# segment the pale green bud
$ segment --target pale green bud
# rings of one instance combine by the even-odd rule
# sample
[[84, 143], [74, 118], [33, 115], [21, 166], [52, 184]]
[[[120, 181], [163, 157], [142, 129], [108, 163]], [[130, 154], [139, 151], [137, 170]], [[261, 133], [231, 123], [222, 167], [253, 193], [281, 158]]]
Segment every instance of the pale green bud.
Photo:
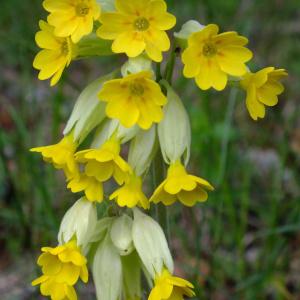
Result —
[[105, 103], [99, 100], [97, 96], [104, 82], [113, 78], [113, 74], [111, 74], [100, 78], [96, 80], [87, 86], [80, 95], [77, 100], [74, 107], [63, 133], [66, 135], [73, 130], [74, 138], [75, 141], [79, 141], [80, 144], [90, 132], [98, 125], [103, 121], [106, 115], [105, 112]]
[[149, 168], [155, 152], [157, 144], [156, 141], [156, 125], [153, 125], [148, 131], [140, 130], [132, 141], [131, 140], [128, 158], [128, 162], [135, 172], [136, 176], [142, 176]]
[[191, 138], [191, 127], [189, 117], [185, 108], [180, 98], [168, 84], [165, 82], [163, 83], [167, 89], [167, 94], [168, 102], [164, 109], [164, 117], [162, 121], [158, 124], [158, 133], [160, 145], [163, 157], [166, 163], [169, 164], [173, 163], [179, 160], [183, 156], [185, 164], [187, 164], [189, 160], [190, 156]]
[[102, 12], [108, 12], [115, 11], [114, 0], [97, 0], [97, 2], [101, 7]]
[[141, 263], [136, 251], [135, 251], [130, 254], [131, 255], [123, 256], [121, 257], [123, 270], [123, 291], [124, 299], [129, 300], [140, 300], [141, 298], [141, 289], [142, 285], [141, 280]]
[[138, 209], [134, 207], [134, 215], [133, 228], [132, 232], [134, 245], [140, 258], [144, 265], [147, 271], [151, 276], [153, 280], [156, 274], [160, 274], [165, 266], [172, 274], [174, 268], [173, 264], [173, 260], [167, 243], [166, 238], [162, 229], [158, 223], [150, 217], [143, 213]]
[[147, 71], [151, 71], [153, 74], [154, 77], [154, 72], [152, 66], [152, 61], [144, 54], [143, 54], [133, 58], [129, 58], [127, 62], [122, 66], [121, 71], [123, 77], [125, 77], [131, 74], [140, 73], [138, 72]]
[[110, 230], [113, 220], [116, 218], [112, 217], [106, 217], [97, 221], [97, 222], [91, 235], [89, 240], [90, 240], [91, 243], [98, 242], [102, 240], [103, 240], [109, 230]]
[[117, 139], [122, 143], [122, 144], [127, 142], [133, 138], [137, 133], [139, 131], [139, 127], [135, 125], [130, 128], [125, 127], [120, 124], [119, 120], [115, 119], [107, 119], [104, 123], [97, 131], [91, 146], [93, 148], [98, 148], [102, 145], [115, 134]]
[[121, 299], [122, 285], [122, 265], [120, 256], [117, 250], [113, 244], [111, 240], [109, 235], [107, 235], [103, 242], [100, 243], [96, 251], [93, 262], [92, 267], [93, 276], [96, 289], [97, 300], [117, 300]]
[[84, 197], [75, 202], [75, 203], [67, 212], [63, 218], [60, 227], [58, 235], [58, 240], [60, 244], [64, 244], [71, 240], [72, 238], [76, 237], [78, 246], [83, 246], [83, 248], [88, 244], [93, 233], [97, 222], [97, 210], [95, 204], [89, 201]]
[[189, 20], [184, 24], [179, 32], [175, 32], [174, 35], [178, 44], [183, 48], [186, 48], [187, 46], [187, 41], [188, 39], [193, 33], [201, 31], [205, 26], [194, 20]]
[[112, 242], [114, 245], [118, 250], [120, 255], [128, 255], [133, 251], [134, 247], [132, 237], [132, 220], [129, 216], [125, 215], [121, 215], [123, 216], [117, 218], [113, 221], [112, 226], [110, 231], [110, 235]]

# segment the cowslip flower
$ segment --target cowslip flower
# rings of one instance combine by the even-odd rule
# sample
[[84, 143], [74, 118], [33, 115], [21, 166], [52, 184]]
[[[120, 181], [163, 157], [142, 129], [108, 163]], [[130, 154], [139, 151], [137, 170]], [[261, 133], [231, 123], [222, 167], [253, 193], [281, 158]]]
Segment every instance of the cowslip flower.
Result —
[[35, 39], [38, 46], [42, 49], [36, 56], [33, 62], [33, 67], [40, 71], [38, 77], [41, 80], [45, 80], [51, 78], [50, 85], [53, 86], [58, 82], [65, 68], [68, 67], [71, 61], [76, 55], [76, 51], [72, 42], [69, 37], [58, 37], [54, 35], [54, 27], [50, 25], [44, 21], [40, 21], [39, 24], [41, 30], [36, 33]]
[[150, 199], [150, 202], [156, 203], [161, 202], [165, 205], [169, 205], [173, 204], [177, 199], [183, 204], [190, 207], [194, 206], [198, 202], [203, 202], [207, 200], [208, 196], [207, 190], [211, 191], [214, 189], [210, 183], [203, 179], [192, 175], [190, 175], [186, 172], [185, 168], [180, 161], [175, 161], [177, 162], [171, 164], [168, 170], [167, 178], [159, 185]]
[[102, 13], [100, 20], [103, 25], [97, 30], [97, 35], [101, 38], [111, 40], [113, 40], [112, 51], [116, 53], [125, 53], [130, 57], [135, 57], [139, 55], [145, 50], [148, 56], [154, 61], [159, 62], [162, 60], [162, 52], [170, 49], [170, 42], [165, 30], [168, 30], [175, 26], [176, 22], [176, 17], [167, 12], [167, 6], [164, 0], [156, 0], [152, 1], [148, 0], [130, 0], [126, 1], [122, 0], [115, 0], [116, 12], [106, 13]]
[[280, 80], [288, 75], [284, 69], [276, 69], [273, 67], [267, 67], [255, 73], [248, 72], [240, 82], [241, 87], [247, 92], [246, 106], [250, 115], [252, 119], [256, 120], [259, 118], [264, 118], [265, 114], [265, 106], [275, 106], [278, 102], [278, 96], [284, 92], [284, 86], [280, 82]]
[[137, 206], [143, 207], [145, 209], [149, 209], [149, 201], [145, 195], [142, 190], [142, 177], [138, 176], [133, 173], [133, 174], [129, 175], [129, 177], [126, 181], [124, 185], [118, 189], [112, 194], [110, 195], [109, 199], [112, 200], [116, 200], [116, 201], [120, 207], [122, 207], [126, 206], [130, 208]]
[[84, 173], [80, 173], [79, 175], [72, 178], [69, 182], [67, 186], [67, 188], [71, 190], [74, 193], [76, 193], [84, 191], [84, 193], [87, 199], [92, 202], [99, 202], [99, 203], [103, 201], [103, 183], [98, 181], [96, 178], [88, 176]]
[[88, 280], [88, 275], [87, 262], [86, 258], [82, 255], [81, 251], [77, 246], [76, 241], [72, 240], [66, 244], [57, 246], [56, 248], [46, 247], [42, 248], [42, 253], [37, 262], [42, 268], [43, 275], [32, 282], [33, 286], [40, 284], [40, 290], [42, 295], [47, 296], [51, 296], [52, 299], [71, 299], [69, 300], [77, 299], [76, 293], [73, 287], [79, 279], [86, 283]]
[[104, 84], [102, 89], [99, 94], [99, 99], [102, 101], [107, 102], [106, 113], [108, 117], [118, 119], [122, 125], [128, 128], [136, 124], [137, 124], [143, 129], [149, 129], [153, 123], [159, 123], [163, 117], [162, 107], [166, 104], [167, 100], [162, 92], [160, 87], [152, 78], [152, 73], [148, 71], [144, 71], [138, 73], [129, 75], [121, 79], [116, 79], [108, 81]]
[[47, 19], [50, 25], [55, 26], [54, 34], [59, 37], [68, 37], [70, 36], [73, 43], [77, 43], [82, 37], [91, 33], [93, 29], [94, 20], [96, 20], [100, 17], [101, 9], [100, 5], [98, 4], [96, 0], [46, 0], [43, 2], [43, 6], [50, 14]]
[[192, 297], [196, 295], [193, 290], [194, 286], [188, 281], [178, 277], [172, 276], [167, 269], [164, 269], [161, 274], [157, 275], [155, 279], [155, 285], [150, 294], [148, 300], [183, 300], [185, 296]]
[[74, 158], [74, 154], [78, 146], [78, 145], [73, 139], [73, 134], [71, 133], [65, 136], [59, 143], [52, 145], [33, 148], [29, 150], [32, 152], [36, 152], [40, 153], [43, 157], [44, 161], [52, 163], [55, 168], [63, 170], [68, 180], [74, 176], [78, 173], [78, 170], [76, 162]]
[[228, 75], [237, 76], [242, 76], [247, 72], [247, 68], [245, 64], [247, 62], [252, 58], [252, 52], [244, 46], [248, 43], [248, 39], [239, 35], [235, 32], [226, 32], [219, 34], [219, 29], [217, 25], [213, 24], [209, 24], [198, 32], [192, 34], [188, 40], [188, 46], [182, 55], [182, 60], [184, 64], [184, 69], [183, 73], [186, 78], [195, 78], [196, 82], [200, 89], [206, 90], [212, 87], [219, 91], [223, 90], [226, 86], [228, 79]]

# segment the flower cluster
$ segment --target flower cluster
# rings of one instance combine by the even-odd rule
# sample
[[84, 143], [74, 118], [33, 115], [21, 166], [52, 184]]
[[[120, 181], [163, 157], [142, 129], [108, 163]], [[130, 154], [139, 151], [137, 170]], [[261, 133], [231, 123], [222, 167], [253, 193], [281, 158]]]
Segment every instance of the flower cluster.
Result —
[[[195, 295], [192, 284], [184, 279], [174, 276], [173, 260], [162, 228], [154, 219], [142, 212], [157, 204], [168, 206], [176, 204], [192, 207], [207, 200], [209, 192], [215, 189], [206, 179], [188, 173], [191, 143], [191, 128], [189, 116], [185, 107], [187, 99], [183, 102], [172, 86], [172, 76], [178, 47], [182, 49], [183, 76], [194, 79], [201, 90], [212, 88], [221, 91], [229, 84], [238, 85], [247, 92], [246, 105], [251, 117], [255, 119], [265, 117], [265, 106], [274, 106], [284, 89], [280, 80], [288, 74], [284, 70], [271, 67], [252, 73], [246, 64], [252, 57], [252, 53], [246, 46], [249, 40], [235, 32], [220, 33], [217, 25], [211, 24], [204, 26], [195, 21], [188, 21], [175, 36], [175, 47], [170, 56], [163, 76], [160, 63], [163, 59], [163, 52], [170, 50], [170, 40], [165, 31], [175, 27], [176, 18], [168, 12], [166, 2], [162, 0], [44, 0], [43, 6], [49, 13], [47, 21], [40, 21], [40, 30], [36, 35], [36, 41], [41, 50], [37, 55], [32, 65], [40, 71], [39, 80], [51, 78], [51, 86], [58, 82], [65, 68], [76, 58], [124, 53], [129, 58], [120, 69], [97, 79], [86, 87], [79, 96], [64, 130], [61, 141], [53, 145], [34, 148], [30, 151], [40, 153], [45, 161], [64, 172], [66, 179], [66, 186], [71, 192], [83, 195], [67, 212], [62, 220], [58, 236], [59, 245], [55, 248], [44, 247], [38, 262], [44, 275], [33, 281], [33, 285], [40, 285], [41, 294], [54, 300], [77, 299], [74, 286], [80, 278], [85, 283], [88, 279], [87, 263], [90, 262], [98, 300], [142, 299], [141, 278], [143, 272], [150, 286], [149, 300], [181, 300]], [[107, 215], [98, 220], [97, 206], [110, 205]], [[155, 189], [146, 193], [144, 188], [147, 178], [154, 178]], [[157, 63], [157, 69], [153, 70], [153, 61]]]

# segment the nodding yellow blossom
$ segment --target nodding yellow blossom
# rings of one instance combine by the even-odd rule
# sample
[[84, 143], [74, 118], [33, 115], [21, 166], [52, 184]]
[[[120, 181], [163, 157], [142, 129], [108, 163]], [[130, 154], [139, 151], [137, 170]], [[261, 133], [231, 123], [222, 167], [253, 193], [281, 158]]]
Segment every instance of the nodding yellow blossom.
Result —
[[145, 195], [142, 190], [142, 178], [134, 174], [131, 174], [128, 179], [123, 186], [118, 189], [112, 194], [111, 194], [109, 199], [112, 200], [116, 200], [119, 206], [123, 207], [126, 206], [130, 208], [132, 208], [136, 206], [139, 206], [145, 209], [149, 209], [149, 201]]
[[167, 6], [164, 0], [115, 0], [116, 12], [104, 13], [101, 16], [100, 20], [103, 24], [97, 31], [98, 36], [104, 39], [113, 40], [112, 51], [116, 53], [125, 53], [130, 57], [135, 57], [139, 55], [145, 50], [148, 56], [154, 61], [159, 62], [162, 60], [162, 52], [170, 49], [170, 42], [168, 36], [165, 31], [170, 29], [176, 25], [176, 17], [167, 12]]
[[195, 78], [196, 82], [200, 89], [206, 90], [212, 87], [219, 91], [223, 90], [226, 86], [228, 79], [228, 75], [237, 76], [242, 76], [247, 72], [247, 68], [245, 64], [247, 62], [252, 58], [252, 52], [244, 46], [248, 43], [248, 39], [239, 35], [235, 32], [226, 32], [219, 34], [219, 29], [217, 25], [213, 24], [209, 24], [201, 30], [191, 35], [188, 40], [188, 48], [183, 52], [182, 59], [184, 66], [184, 76], [188, 78]]
[[73, 42], [77, 43], [82, 37], [91, 33], [93, 29], [94, 20], [99, 19], [101, 11], [101, 7], [96, 0], [45, 0], [43, 3], [44, 8], [50, 13], [47, 20], [51, 25], [55, 27], [54, 32], [56, 36], [61, 37], [68, 37], [70, 36]]
[[184, 296], [191, 297], [196, 296], [193, 290], [194, 286], [188, 281], [178, 277], [172, 276], [167, 269], [164, 269], [160, 275], [155, 278], [155, 285], [150, 294], [148, 300], [183, 300]]
[[269, 67], [261, 70], [255, 73], [248, 72], [240, 82], [241, 87], [247, 92], [246, 105], [249, 113], [252, 119], [256, 120], [259, 118], [264, 118], [265, 114], [265, 106], [275, 106], [278, 102], [278, 96], [284, 92], [284, 86], [280, 82], [280, 80], [288, 75], [284, 69], [276, 69], [273, 67]]
[[69, 182], [67, 186], [73, 193], [76, 193], [84, 191], [86, 197], [89, 201], [94, 202], [99, 202], [99, 203], [103, 201], [103, 183], [97, 180], [96, 178], [85, 175], [87, 174], [82, 173], [77, 176], [73, 177]]
[[163, 116], [162, 106], [166, 104], [167, 100], [162, 92], [160, 87], [152, 78], [152, 73], [148, 71], [144, 71], [138, 73], [129, 75], [121, 79], [115, 79], [104, 83], [103, 87], [99, 94], [99, 99], [102, 101], [107, 102], [106, 113], [108, 117], [118, 119], [122, 125], [128, 128], [136, 124], [137, 124], [143, 129], [149, 129], [153, 123], [158, 123], [162, 120]]
[[55, 247], [57, 248], [46, 247], [42, 248], [42, 253], [38, 260], [38, 265], [42, 267], [43, 275], [32, 282], [33, 286], [40, 284], [40, 290], [42, 295], [51, 297], [51, 299], [68, 299], [73, 300], [77, 299], [76, 293], [73, 287], [79, 279], [86, 283], [88, 280], [88, 275], [87, 262], [86, 258], [82, 255], [81, 251], [77, 246], [76, 241], [72, 240], [66, 244]]
[[64, 172], [68, 180], [74, 176], [78, 173], [78, 170], [76, 162], [74, 158], [74, 154], [78, 146], [78, 145], [73, 139], [73, 134], [69, 134], [64, 137], [59, 143], [52, 145], [33, 148], [29, 150], [32, 152], [36, 152], [40, 153], [43, 157], [44, 161], [49, 162], [53, 164], [55, 168], [59, 169], [63, 169]]
[[214, 189], [209, 182], [201, 178], [188, 174], [183, 166], [179, 160], [169, 166], [167, 178], [159, 185], [150, 199], [150, 202], [156, 203], [161, 202], [165, 205], [169, 205], [173, 204], [177, 199], [183, 204], [190, 207], [195, 205], [198, 202], [203, 202], [207, 200], [208, 196], [206, 189], [210, 191]]
[[119, 185], [123, 183], [127, 177], [130, 171], [130, 167], [126, 161], [120, 156], [120, 142], [113, 136], [100, 147], [100, 149], [90, 149], [81, 151], [75, 154], [76, 161], [85, 165], [85, 173], [87, 176], [95, 178], [99, 182], [104, 182], [108, 180], [113, 176], [115, 180]]
[[50, 25], [44, 21], [40, 21], [39, 24], [41, 30], [36, 33], [35, 39], [38, 46], [42, 49], [36, 56], [33, 62], [33, 67], [40, 71], [38, 77], [41, 80], [45, 80], [51, 78], [50, 85], [53, 86], [59, 81], [63, 72], [66, 67], [68, 67], [72, 59], [76, 56], [75, 51], [74, 45], [69, 37], [58, 37], [54, 35], [54, 27]]

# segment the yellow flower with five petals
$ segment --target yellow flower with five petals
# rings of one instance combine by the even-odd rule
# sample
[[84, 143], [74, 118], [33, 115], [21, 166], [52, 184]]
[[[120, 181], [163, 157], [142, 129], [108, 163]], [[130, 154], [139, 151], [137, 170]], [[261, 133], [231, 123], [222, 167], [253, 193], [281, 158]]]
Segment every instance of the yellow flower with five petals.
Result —
[[78, 144], [74, 141], [72, 132], [71, 134], [65, 136], [59, 143], [52, 145], [33, 148], [29, 150], [32, 152], [36, 152], [40, 153], [43, 157], [44, 161], [52, 163], [55, 168], [63, 170], [67, 178], [70, 179], [78, 174], [78, 168], [76, 162], [74, 158], [74, 154], [78, 146]]
[[110, 195], [109, 199], [112, 200], [116, 200], [116, 201], [120, 207], [122, 207], [126, 206], [130, 208], [132, 208], [136, 206], [139, 206], [145, 209], [149, 209], [149, 201], [145, 195], [142, 190], [142, 178], [133, 173], [133, 174], [129, 175], [129, 177], [126, 181], [124, 185], [118, 189], [112, 194]]
[[51, 296], [52, 299], [68, 299], [73, 300], [77, 299], [76, 293], [73, 287], [79, 279], [86, 283], [88, 280], [87, 260], [82, 254], [80, 249], [77, 245], [75, 239], [63, 245], [60, 245], [54, 248], [48, 247], [42, 248], [42, 253], [38, 260], [38, 265], [42, 267], [43, 275], [32, 282], [33, 286], [40, 284], [41, 294], [45, 296]]
[[241, 87], [247, 92], [246, 106], [250, 115], [252, 119], [256, 120], [259, 118], [264, 118], [265, 114], [265, 106], [275, 106], [278, 102], [278, 96], [284, 92], [284, 87], [280, 81], [280, 80], [288, 75], [284, 69], [276, 69], [273, 67], [269, 67], [261, 70], [255, 73], [248, 72], [243, 78], [240, 83]]
[[44, 21], [40, 21], [39, 24], [41, 30], [36, 33], [35, 39], [38, 46], [42, 49], [36, 56], [33, 62], [33, 67], [40, 71], [38, 77], [40, 80], [44, 80], [48, 79], [52, 77], [50, 84], [52, 87], [58, 82], [65, 68], [68, 67], [71, 61], [76, 55], [76, 51], [74, 45], [69, 37], [58, 37], [54, 35], [54, 27], [50, 25]]
[[150, 294], [147, 300], [183, 300], [185, 296], [192, 297], [196, 295], [193, 290], [194, 286], [190, 282], [179, 277], [172, 276], [167, 269], [164, 269], [160, 275], [155, 278], [155, 285]]
[[223, 90], [226, 86], [228, 79], [228, 75], [235, 76], [243, 76], [247, 71], [246, 63], [252, 58], [252, 52], [244, 46], [248, 43], [247, 38], [239, 35], [235, 32], [226, 32], [219, 34], [219, 29], [217, 25], [213, 24], [209, 24], [201, 30], [192, 34], [188, 40], [188, 46], [182, 54], [182, 60], [184, 64], [184, 76], [188, 78], [195, 78], [196, 82], [200, 89], [206, 90], [212, 87], [219, 91]]
[[103, 24], [97, 31], [98, 36], [104, 39], [113, 40], [112, 51], [116, 53], [125, 53], [130, 57], [136, 57], [142, 53], [145, 50], [148, 56], [154, 61], [159, 62], [162, 60], [162, 52], [170, 49], [170, 42], [165, 30], [168, 30], [175, 26], [176, 22], [176, 17], [167, 12], [167, 6], [164, 0], [115, 0], [116, 12], [104, 13], [101, 16], [100, 20]]
[[149, 129], [153, 123], [159, 123], [163, 117], [162, 107], [166, 104], [167, 100], [160, 87], [152, 78], [152, 73], [149, 71], [143, 71], [138, 73], [129, 75], [123, 78], [107, 81], [103, 86], [99, 94], [99, 99], [102, 101], [107, 102], [106, 113], [108, 117], [118, 119], [122, 125], [128, 128], [136, 124], [137, 124], [143, 129]]
[[94, 20], [99, 19], [101, 11], [101, 7], [96, 0], [45, 0], [43, 3], [44, 8], [50, 13], [47, 20], [55, 29], [54, 34], [59, 37], [70, 37], [73, 43], [77, 43], [82, 37], [91, 33], [93, 29]]
[[206, 201], [208, 197], [207, 190], [211, 191], [214, 189], [212, 185], [204, 179], [188, 174], [183, 166], [180, 161], [176, 161], [175, 163], [171, 164], [168, 170], [167, 178], [159, 185], [150, 199], [150, 202], [158, 203], [161, 202], [165, 205], [169, 205], [173, 204], [177, 199], [183, 204], [190, 207], [194, 206], [198, 202], [202, 202]]

